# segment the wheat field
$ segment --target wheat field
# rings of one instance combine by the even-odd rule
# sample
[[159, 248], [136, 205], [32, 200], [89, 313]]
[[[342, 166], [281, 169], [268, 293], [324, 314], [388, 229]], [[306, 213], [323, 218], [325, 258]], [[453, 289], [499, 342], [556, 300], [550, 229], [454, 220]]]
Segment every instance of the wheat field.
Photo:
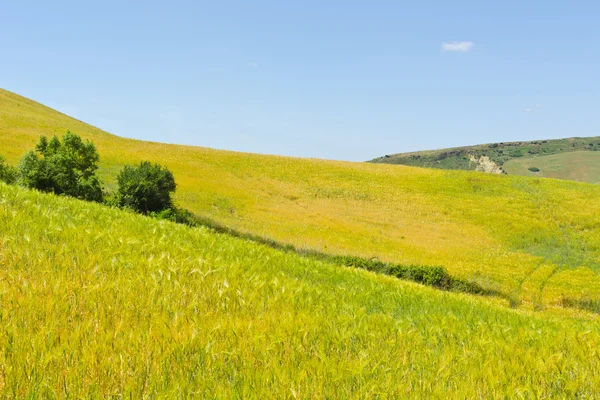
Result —
[[173, 171], [178, 184], [176, 203], [201, 217], [210, 219], [231, 228], [301, 248], [315, 250], [330, 254], [353, 255], [400, 263], [444, 267], [453, 275], [476, 282], [487, 288], [501, 292], [512, 306], [527, 309], [560, 309], [567, 305], [598, 311], [600, 302], [600, 233], [600, 186], [548, 179], [489, 175], [473, 172], [431, 170], [399, 166], [282, 157], [221, 151], [198, 147], [170, 145], [132, 140], [114, 136], [12, 93], [0, 90], [0, 152], [14, 165], [24, 152], [32, 147], [40, 135], [61, 135], [68, 129], [95, 142], [101, 155], [101, 174], [109, 189], [114, 188], [115, 176], [122, 165], [147, 160], [161, 163]]
[[600, 326], [594, 317], [557, 316], [550, 313], [510, 310], [493, 300], [443, 292], [380, 275], [311, 260], [201, 228], [191, 228], [93, 204], [0, 184], [0, 395], [5, 398], [435, 398], [594, 398], [600, 391]]

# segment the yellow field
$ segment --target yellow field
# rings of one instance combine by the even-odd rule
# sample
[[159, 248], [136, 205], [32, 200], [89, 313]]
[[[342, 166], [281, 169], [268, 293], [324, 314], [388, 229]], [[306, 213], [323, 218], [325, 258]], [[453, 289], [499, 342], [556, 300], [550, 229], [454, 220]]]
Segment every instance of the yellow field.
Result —
[[388, 277], [311, 260], [232, 237], [152, 219], [99, 205], [0, 184], [0, 398], [300, 398], [595, 398], [600, 392], [600, 326], [597, 319], [552, 316], [548, 313], [511, 310], [481, 298], [443, 292]]
[[101, 175], [111, 188], [122, 164], [148, 160], [168, 166], [174, 173], [179, 186], [176, 197], [178, 205], [232, 228], [297, 246], [335, 254], [350, 254], [403, 263], [444, 266], [453, 275], [475, 281], [488, 288], [500, 290], [517, 304], [538, 309], [554, 305], [584, 303], [596, 307], [600, 301], [600, 187], [581, 183], [520, 177], [486, 175], [482, 173], [420, 169], [400, 166], [301, 159], [240, 153], [129, 140], [111, 135], [11, 93], [0, 91], [0, 152], [13, 164], [35, 143], [40, 135], [62, 134], [68, 129], [95, 142], [101, 155]]

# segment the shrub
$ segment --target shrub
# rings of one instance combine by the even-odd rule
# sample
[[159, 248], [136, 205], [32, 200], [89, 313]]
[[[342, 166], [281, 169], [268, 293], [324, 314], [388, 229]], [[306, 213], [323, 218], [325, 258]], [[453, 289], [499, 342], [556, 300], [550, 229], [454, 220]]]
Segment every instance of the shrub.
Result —
[[532, 172], [538, 172], [541, 170], [537, 167], [529, 167], [528, 170]]
[[83, 142], [79, 136], [68, 131], [60, 141], [56, 136], [49, 140], [45, 136], [41, 137], [34, 151], [27, 152], [19, 164], [19, 182], [26, 187], [57, 194], [62, 194], [90, 201], [102, 201], [102, 190], [101, 183], [96, 174], [98, 167], [99, 155], [93, 143], [89, 141]]
[[375, 259], [366, 259], [354, 256], [331, 256], [326, 258], [329, 262], [345, 266], [363, 269], [396, 277], [400, 279], [412, 281], [444, 290], [476, 294], [492, 294], [491, 292], [482, 288], [479, 284], [450, 276], [444, 267], [434, 266], [405, 265], [385, 263]]
[[450, 278], [444, 268], [440, 267], [408, 266], [404, 265], [391, 265], [388, 270], [387, 273], [398, 278], [410, 280], [427, 285], [445, 289], [451, 289]]
[[0, 182], [4, 182], [10, 184], [14, 184], [17, 179], [18, 174], [16, 169], [14, 167], [10, 166], [5, 163], [5, 159], [1, 156], [0, 157]]
[[173, 174], [165, 167], [145, 161], [138, 166], [125, 166], [118, 176], [117, 202], [120, 206], [129, 208], [147, 215], [150, 212], [158, 212], [173, 208], [171, 193], [175, 191], [176, 185]]
[[476, 283], [467, 281], [459, 278], [449, 277], [448, 280], [448, 286], [452, 291], [459, 292], [483, 295], [496, 294], [490, 290], [486, 290]]
[[331, 262], [345, 266], [363, 269], [375, 272], [385, 273], [386, 268], [386, 264], [376, 259], [366, 259], [354, 256], [334, 256], [330, 258]]
[[173, 208], [166, 209], [158, 212], [150, 212], [149, 215], [160, 220], [165, 220], [180, 224], [191, 226], [196, 226], [200, 225], [193, 214], [189, 210], [177, 208], [173, 207]]

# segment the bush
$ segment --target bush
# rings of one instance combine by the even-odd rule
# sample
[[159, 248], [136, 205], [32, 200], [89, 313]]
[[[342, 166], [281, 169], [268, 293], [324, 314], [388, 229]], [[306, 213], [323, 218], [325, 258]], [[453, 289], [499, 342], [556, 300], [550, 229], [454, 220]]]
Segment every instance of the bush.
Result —
[[189, 226], [196, 226], [200, 225], [193, 214], [189, 211], [184, 209], [174, 208], [170, 208], [157, 212], [150, 212], [149, 215], [160, 220], [165, 220], [180, 224], [183, 224]]
[[62, 194], [90, 201], [102, 201], [102, 185], [96, 174], [98, 167], [99, 155], [93, 143], [89, 141], [83, 142], [79, 136], [68, 131], [60, 141], [56, 136], [49, 140], [45, 136], [41, 137], [34, 151], [27, 152], [19, 164], [19, 182], [26, 187], [57, 194]]
[[425, 285], [432, 286], [448, 290], [451, 289], [450, 278], [444, 268], [440, 267], [409, 266], [401, 265], [391, 265], [388, 270], [388, 274], [397, 277], [401, 279], [405, 279], [424, 284]]
[[4, 183], [12, 184], [16, 182], [18, 174], [16, 168], [10, 166], [5, 163], [5, 159], [1, 156], [0, 157], [0, 182], [6, 182]]
[[175, 191], [176, 185], [173, 174], [165, 167], [145, 161], [138, 166], [125, 166], [118, 176], [118, 189], [116, 195], [117, 203], [122, 207], [126, 207], [145, 214], [171, 209], [173, 205], [171, 197], [171, 193]]
[[528, 170], [532, 172], [538, 172], [541, 170], [537, 167], [529, 167]]
[[366, 259], [358, 257], [352, 256], [332, 256], [330, 259], [331, 262], [345, 266], [363, 269], [374, 272], [385, 273], [386, 264], [376, 259]]
[[366, 259], [354, 256], [329, 256], [325, 258], [329, 261], [340, 265], [363, 269], [396, 277], [400, 279], [413, 281], [422, 284], [450, 291], [484, 295], [493, 293], [488, 290], [483, 289], [479, 284], [461, 279], [452, 277], [443, 267], [435, 266], [405, 265], [385, 263], [375, 259]]

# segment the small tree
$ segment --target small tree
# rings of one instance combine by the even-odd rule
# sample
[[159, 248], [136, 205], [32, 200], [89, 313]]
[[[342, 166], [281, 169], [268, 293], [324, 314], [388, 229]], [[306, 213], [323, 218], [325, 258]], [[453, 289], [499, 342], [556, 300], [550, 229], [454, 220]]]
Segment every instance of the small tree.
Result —
[[5, 159], [1, 156], [0, 157], [0, 181], [3, 182], [10, 184], [15, 183], [15, 182], [17, 178], [17, 172], [16, 168], [10, 166], [5, 163]]
[[120, 206], [127, 207], [145, 214], [149, 212], [157, 212], [168, 209], [173, 207], [171, 193], [175, 191], [176, 185], [173, 174], [165, 167], [145, 161], [136, 166], [125, 166], [119, 174], [117, 179], [118, 183], [117, 197], [117, 202]]
[[56, 136], [49, 140], [45, 136], [41, 137], [34, 151], [27, 152], [19, 164], [20, 182], [24, 186], [46, 192], [52, 192], [56, 194], [62, 194], [90, 201], [102, 201], [102, 185], [96, 174], [98, 167], [99, 155], [93, 143], [89, 141], [83, 142], [79, 136], [68, 131], [60, 141]]

